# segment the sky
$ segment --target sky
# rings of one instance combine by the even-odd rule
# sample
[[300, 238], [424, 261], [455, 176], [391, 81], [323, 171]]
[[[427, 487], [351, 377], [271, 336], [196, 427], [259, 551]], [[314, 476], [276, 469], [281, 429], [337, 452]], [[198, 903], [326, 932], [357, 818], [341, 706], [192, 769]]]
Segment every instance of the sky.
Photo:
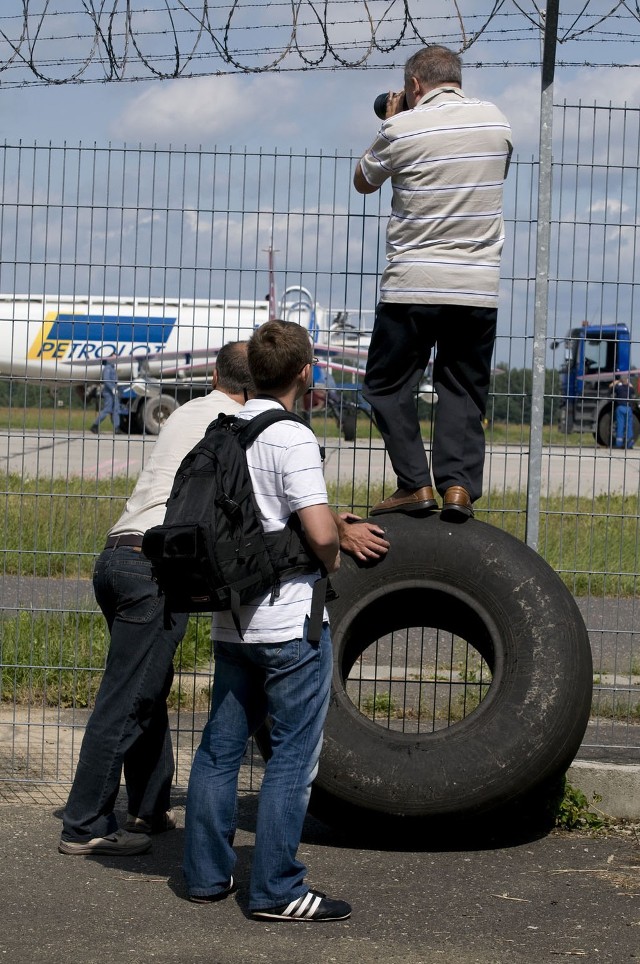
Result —
[[[375, 135], [379, 123], [372, 109], [376, 94], [403, 86], [400, 68], [359, 71], [347, 70], [293, 73], [241, 74], [131, 83], [71, 84], [0, 89], [0, 112], [4, 138], [8, 143], [99, 144], [187, 147], [191, 149], [211, 146], [271, 150], [275, 148], [361, 154]], [[463, 87], [469, 95], [493, 100], [510, 119], [517, 153], [536, 154], [539, 130], [540, 74], [535, 68], [488, 68], [468, 68], [463, 74]], [[558, 69], [554, 86], [554, 100], [638, 105], [640, 101], [640, 70], [629, 69]]]
[[[383, 65], [369, 69], [286, 70], [266, 73], [235, 73], [170, 80], [73, 84], [6, 86], [10, 71], [0, 72], [0, 114], [5, 142], [9, 144], [129, 146], [249, 150], [351, 154], [357, 158], [373, 139], [380, 124], [372, 109], [377, 93], [402, 87], [402, 67]], [[463, 56], [463, 86], [467, 94], [495, 101], [511, 122], [516, 155], [529, 160], [538, 156], [541, 78], [539, 66], [507, 66], [474, 66], [495, 63], [506, 53], [513, 62], [539, 58], [540, 40], [536, 32], [528, 43], [498, 44], [495, 37], [477, 41]], [[640, 71], [637, 67], [583, 66], [557, 67], [553, 95], [554, 103], [617, 105], [640, 103]], [[602, 42], [599, 51], [601, 64], [640, 62], [640, 51], [619, 39], [617, 43]], [[558, 48], [558, 59], [582, 64], [593, 58], [594, 37], [587, 37]], [[563, 0], [561, 6], [605, 12], [611, 9], [609, 0]], [[485, 0], [458, 0], [457, 7], [471, 24], [471, 12], [493, 6]], [[417, 47], [408, 43], [386, 59], [400, 65]], [[15, 0], [3, 0], [0, 29], [4, 26], [4, 11], [21, 5]], [[54, 0], [60, 8], [79, 7], [79, 0]], [[635, 259], [635, 234], [627, 249], [630, 264]], [[394, 3], [370, 0], [369, 7], [392, 8]], [[637, 18], [624, 25], [640, 35], [640, 24]], [[253, 4], [252, 9], [275, 10], [279, 5]], [[351, 5], [356, 15], [363, 5], [355, 0]], [[7, 51], [0, 41], [0, 64]], [[292, 54], [283, 66], [296, 64]], [[20, 76], [29, 81], [29, 74], [24, 68]], [[414, 0], [414, 9], [427, 9]]]
[[[362, 153], [378, 128], [371, 106], [377, 93], [402, 87], [402, 73], [400, 64], [421, 45], [416, 35], [457, 48], [475, 34], [479, 36], [463, 54], [465, 92], [494, 100], [511, 120], [517, 152], [536, 153], [541, 74], [536, 66], [508, 66], [540, 60], [541, 38], [535, 5], [509, 0], [441, 0], [435, 7], [420, 0], [335, 0], [320, 5], [301, 0], [297, 5], [299, 53], [291, 44], [291, 4], [282, 1], [220, 0], [206, 5], [200, 0], [46, 0], [3, 0], [0, 16], [0, 69], [0, 111], [4, 137], [9, 143], [98, 144], [249, 149], [297, 149]], [[639, 63], [640, 14], [605, 0], [562, 0], [557, 58], [562, 62]], [[640, 70], [573, 66], [556, 70], [555, 100], [640, 103]], [[93, 46], [95, 23], [113, 38], [113, 56], [123, 59], [117, 68], [124, 77], [151, 76], [150, 66], [170, 70], [176, 44], [182, 53], [199, 50], [203, 56], [186, 62], [185, 70], [199, 75], [182, 79], [98, 82], [109, 70], [103, 42]], [[372, 30], [367, 15], [375, 21], [375, 38], [382, 44], [405, 38], [387, 53], [373, 50], [360, 69], [329, 69], [337, 60], [326, 54], [321, 69], [297, 70], [325, 42], [349, 63], [362, 57]], [[289, 47], [279, 63], [282, 72], [241, 73], [214, 52], [219, 44], [243, 66], [263, 66]], [[37, 79], [24, 62], [30, 59], [49, 77], [66, 78], [77, 72], [87, 82], [35, 86]], [[198, 14], [206, 9], [212, 36], [197, 34]], [[322, 9], [327, 23], [321, 32], [317, 20]], [[226, 71], [218, 76], [206, 76], [206, 70]], [[20, 17], [25, 2], [29, 19]], [[414, 20], [402, 20], [408, 10]]]

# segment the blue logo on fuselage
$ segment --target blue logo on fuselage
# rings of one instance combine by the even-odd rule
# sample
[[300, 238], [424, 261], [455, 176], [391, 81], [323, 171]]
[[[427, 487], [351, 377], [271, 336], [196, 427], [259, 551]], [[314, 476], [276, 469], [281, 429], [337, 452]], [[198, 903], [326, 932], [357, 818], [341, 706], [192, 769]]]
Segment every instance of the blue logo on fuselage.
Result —
[[67, 361], [85, 361], [98, 360], [114, 355], [122, 357], [133, 355], [145, 355], [162, 351], [168, 340], [176, 322], [176, 317], [148, 317], [66, 314], [60, 313], [52, 320], [46, 320], [43, 324], [42, 333], [31, 346], [28, 357], [46, 359], [63, 359]]

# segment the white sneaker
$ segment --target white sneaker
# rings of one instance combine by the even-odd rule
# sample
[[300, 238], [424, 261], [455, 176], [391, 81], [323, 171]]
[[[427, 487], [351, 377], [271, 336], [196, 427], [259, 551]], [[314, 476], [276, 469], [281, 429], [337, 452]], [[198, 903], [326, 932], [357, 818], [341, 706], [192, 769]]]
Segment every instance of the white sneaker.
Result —
[[69, 855], [119, 855], [126, 856], [146, 853], [150, 850], [152, 842], [149, 836], [139, 833], [132, 833], [120, 829], [105, 837], [95, 837], [85, 842], [68, 841], [61, 838], [58, 848], [59, 853]]

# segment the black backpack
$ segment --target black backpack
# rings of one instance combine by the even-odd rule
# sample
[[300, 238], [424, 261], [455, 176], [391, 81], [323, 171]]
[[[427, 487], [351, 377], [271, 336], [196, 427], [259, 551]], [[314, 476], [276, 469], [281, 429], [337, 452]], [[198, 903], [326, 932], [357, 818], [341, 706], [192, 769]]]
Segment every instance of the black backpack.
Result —
[[208, 426], [205, 436], [185, 457], [179, 466], [167, 504], [164, 524], [148, 529], [143, 538], [142, 551], [150, 559], [155, 577], [165, 597], [165, 614], [168, 619], [171, 612], [204, 612], [230, 610], [241, 638], [239, 611], [241, 605], [270, 591], [272, 603], [278, 595], [281, 581], [299, 574], [322, 571], [322, 578], [315, 583], [307, 638], [316, 642], [320, 636], [327, 585], [326, 573], [306, 543], [297, 514], [293, 513], [283, 531], [266, 534], [259, 517], [246, 458], [246, 449], [265, 428], [282, 418], [307, 424], [298, 415], [282, 410], [268, 410], [248, 420], [222, 414]]

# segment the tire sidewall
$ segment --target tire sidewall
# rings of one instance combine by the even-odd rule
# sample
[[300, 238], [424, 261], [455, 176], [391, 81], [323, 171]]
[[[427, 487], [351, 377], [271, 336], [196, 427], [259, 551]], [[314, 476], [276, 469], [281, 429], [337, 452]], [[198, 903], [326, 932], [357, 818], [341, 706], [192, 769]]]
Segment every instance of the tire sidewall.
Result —
[[[566, 768], [577, 751], [588, 719], [592, 680], [591, 655], [588, 636], [575, 602], [555, 572], [532, 550], [499, 529], [471, 519], [463, 525], [448, 524], [436, 516], [412, 519], [393, 513], [384, 522], [391, 545], [387, 558], [375, 566], [363, 568], [347, 557], [333, 582], [340, 596], [330, 607], [335, 659], [332, 692], [317, 783], [322, 790], [355, 805], [389, 813], [420, 815], [463, 813], [490, 809], [529, 791]], [[353, 646], [378, 639], [391, 624], [395, 630], [416, 624], [416, 615], [397, 603], [409, 600], [414, 607], [436, 599], [439, 609], [435, 624], [455, 626], [462, 609], [480, 621], [491, 643], [490, 659], [493, 679], [489, 691], [477, 709], [460, 722], [435, 732], [409, 734], [386, 729], [362, 715], [346, 694], [345, 679], [353, 659]], [[428, 615], [422, 624], [433, 624]]]

